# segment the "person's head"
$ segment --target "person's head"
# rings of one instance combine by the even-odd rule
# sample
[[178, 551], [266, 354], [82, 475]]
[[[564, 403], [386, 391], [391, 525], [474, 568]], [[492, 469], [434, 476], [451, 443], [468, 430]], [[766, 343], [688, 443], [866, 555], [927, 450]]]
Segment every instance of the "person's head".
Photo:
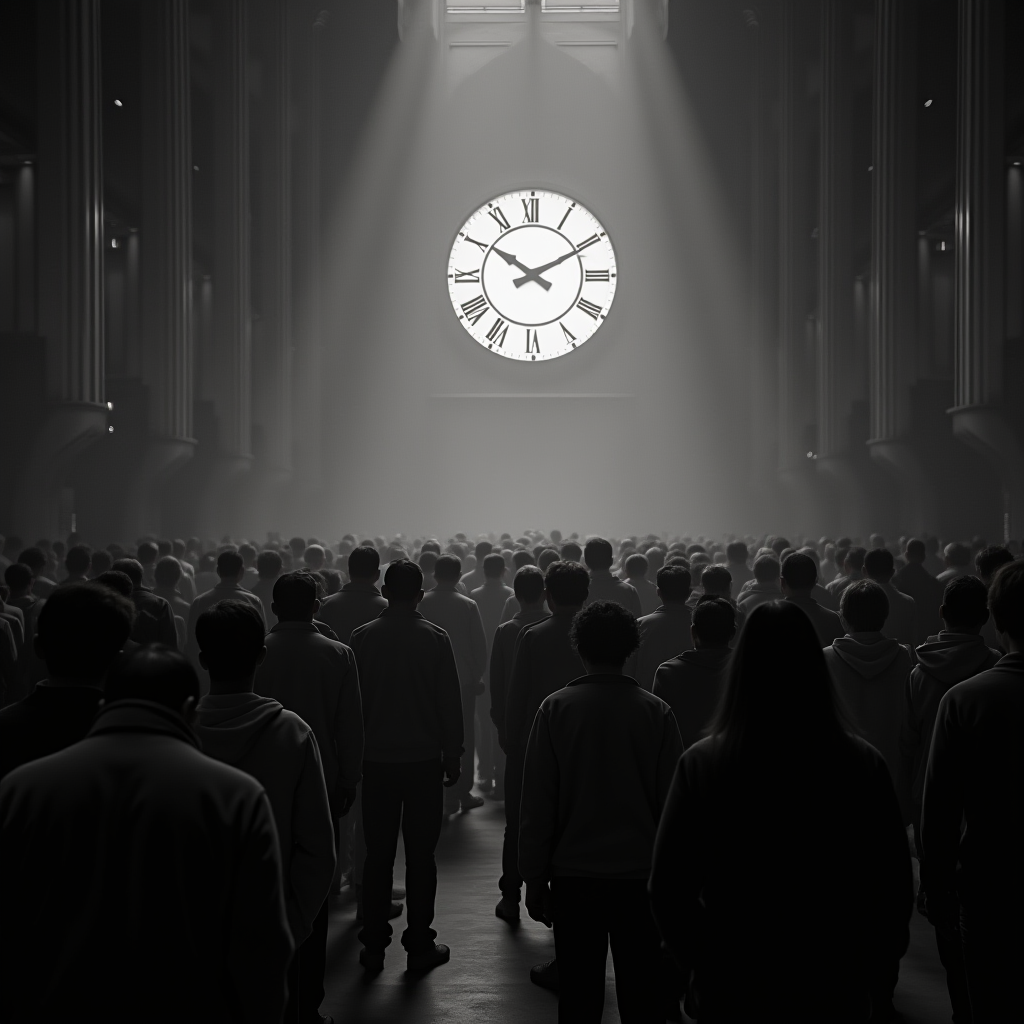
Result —
[[797, 595], [805, 595], [810, 593], [817, 581], [817, 569], [814, 561], [809, 555], [798, 552], [789, 555], [782, 564], [780, 572], [783, 586], [786, 592]]
[[305, 538], [296, 536], [289, 539], [288, 546], [292, 554], [293, 560], [297, 561], [301, 559], [307, 546]]
[[[462, 563], [455, 555], [446, 554], [439, 557], [434, 567], [434, 576], [437, 581], [450, 584], [457, 584], [462, 574]], [[499, 554], [498, 556], [504, 569], [505, 563]], [[492, 556], [485, 556], [485, 568], [487, 559]]]
[[134, 614], [134, 607], [126, 597], [97, 582], [81, 582], [67, 585], [53, 592], [39, 613], [34, 652], [45, 662], [49, 679], [77, 680], [98, 685], [130, 636]]
[[428, 540], [423, 542], [421, 547], [421, 551], [426, 552], [431, 551], [439, 555], [441, 554], [441, 547], [438, 541]]
[[483, 561], [493, 550], [493, 544], [489, 541], [484, 540], [477, 543], [474, 548], [474, 555], [477, 561], [477, 565], [481, 565]]
[[161, 558], [173, 554], [173, 541], [166, 539], [162, 539], [157, 542], [158, 553]]
[[782, 552], [791, 547], [790, 541], [783, 537], [775, 537], [768, 546], [775, 552], [776, 556], [780, 556]]
[[977, 634], [989, 619], [988, 602], [988, 587], [977, 577], [970, 575], [961, 575], [950, 581], [945, 587], [940, 615], [947, 630], [951, 632]]
[[728, 569], [722, 565], [709, 565], [703, 569], [700, 577], [701, 587], [705, 595], [711, 595], [727, 599], [731, 596], [732, 576]]
[[570, 632], [570, 640], [589, 674], [606, 673], [620, 673], [626, 660], [640, 645], [639, 629], [634, 615], [616, 602], [598, 601], [577, 612], [574, 616]]
[[318, 590], [318, 582], [315, 576], [307, 570], [298, 570], [283, 574], [274, 582], [271, 609], [279, 621], [304, 622], [311, 622], [320, 605]]
[[959, 542], [950, 542], [944, 549], [943, 553], [946, 566], [950, 568], [965, 570], [970, 565], [971, 555], [971, 550], [969, 546]]
[[847, 574], [858, 573], [862, 572], [864, 567], [864, 560], [867, 553], [864, 547], [854, 546], [849, 548], [846, 552], [844, 560], [844, 568]]
[[200, 684], [195, 668], [181, 653], [162, 645], [149, 645], [133, 651], [117, 659], [108, 673], [104, 690], [104, 707], [123, 700], [141, 700], [154, 702], [181, 715], [188, 723], [194, 719], [195, 706], [200, 696]]
[[47, 563], [47, 558], [45, 553], [37, 546], [24, 549], [19, 555], [18, 562], [28, 567], [34, 578], [40, 576], [45, 568]]
[[407, 559], [398, 559], [390, 563], [385, 573], [382, 594], [392, 605], [415, 606], [423, 596], [423, 572], [416, 563]]
[[628, 556], [625, 561], [624, 567], [627, 577], [631, 580], [641, 580], [645, 579], [649, 568], [649, 561], [643, 554], [635, 553]]
[[1024, 648], [1024, 559], [1018, 559], [1000, 567], [995, 573], [989, 589], [988, 604], [997, 632], [1009, 639], [1011, 645], [1019, 652]]
[[262, 550], [257, 556], [255, 564], [257, 572], [260, 578], [266, 580], [276, 580], [283, 570], [283, 561], [279, 552], [272, 549]]
[[143, 583], [143, 568], [140, 562], [133, 558], [118, 558], [113, 563], [112, 570], [120, 572], [127, 576], [132, 580], [133, 588], [137, 589], [141, 587]]
[[660, 547], [652, 546], [646, 550], [645, 555], [648, 562], [648, 572], [656, 575], [665, 563], [665, 553]]
[[733, 605], [722, 597], [704, 595], [699, 600], [692, 614], [691, 635], [696, 649], [728, 648], [734, 638], [736, 630], [735, 622], [736, 611]]
[[178, 560], [172, 556], [168, 555], [159, 559], [154, 568], [154, 576], [156, 585], [162, 588], [175, 588], [182, 577], [182, 567]]
[[982, 549], [975, 555], [975, 564], [976, 570], [981, 579], [986, 585], [990, 584], [995, 573], [1001, 566], [1014, 560], [1013, 556], [1007, 548], [1000, 546], [990, 546]]
[[692, 592], [692, 577], [689, 569], [686, 565], [668, 564], [658, 570], [656, 577], [656, 584], [659, 597], [663, 604], [669, 605], [676, 604], [685, 604]]
[[136, 557], [138, 561], [144, 569], [153, 565], [156, 561], [159, 555], [157, 545], [149, 541], [144, 541], [138, 545]]
[[883, 547], [878, 547], [867, 552], [864, 559], [864, 570], [867, 577], [881, 584], [889, 583], [895, 571], [894, 557], [891, 552]]
[[220, 553], [217, 558], [216, 565], [216, 572], [222, 581], [229, 583], [239, 583], [244, 576], [244, 563], [240, 554], [235, 550], [228, 550]]
[[864, 579], [855, 582], [844, 590], [840, 602], [840, 615], [849, 633], [871, 633], [880, 632], [884, 627], [889, 614], [889, 600], [885, 591], [876, 581]]
[[559, 552], [550, 548], [545, 548], [540, 554], [537, 559], [537, 565], [544, 573], [550, 565], [560, 560]]
[[244, 566], [248, 569], [253, 567], [257, 558], [257, 550], [255, 546], [249, 543], [242, 543], [238, 549], [238, 553], [242, 558]]
[[880, 549], [885, 547], [885, 538], [881, 535], [873, 532], [868, 539], [872, 549]]
[[431, 551], [422, 551], [417, 560], [419, 565], [425, 576], [433, 574], [437, 561], [440, 556], [435, 552]]
[[912, 538], [906, 543], [905, 554], [908, 563], [921, 565], [924, 561], [927, 553], [925, 542], [916, 538]]
[[764, 750], [777, 747], [780, 734], [790, 738], [778, 755], [800, 757], [807, 746], [828, 747], [845, 729], [838, 699], [817, 633], [805, 612], [794, 603], [782, 601], [758, 605], [749, 615], [732, 656], [722, 698], [710, 728], [729, 758], [759, 770]]
[[132, 580], [124, 571], [110, 569], [95, 577], [94, 582], [107, 587], [127, 598], [131, 598], [134, 588]]
[[110, 553], [104, 549], [99, 549], [91, 552], [90, 560], [89, 575], [94, 578], [100, 574], [111, 569], [113, 563], [113, 559]]
[[484, 557], [483, 567], [484, 577], [487, 579], [492, 579], [499, 580], [503, 578], [507, 570], [504, 557], [500, 554], [493, 552]]
[[311, 571], [317, 571], [323, 567], [325, 563], [325, 552], [323, 547], [318, 544], [311, 544], [304, 549], [303, 555], [303, 559], [307, 568]]
[[373, 546], [360, 546], [352, 549], [347, 558], [347, 568], [350, 579], [373, 583], [379, 578], [380, 559], [378, 551]]
[[755, 580], [759, 583], [770, 583], [778, 580], [780, 576], [780, 564], [778, 559], [774, 554], [762, 553], [755, 558], [752, 568]]
[[726, 548], [726, 555], [727, 561], [731, 564], [745, 564], [749, 556], [749, 552], [746, 544], [741, 541], [735, 541], [728, 544]]
[[574, 561], [555, 561], [547, 569], [545, 575], [545, 593], [549, 607], [554, 611], [557, 608], [578, 608], [586, 601], [589, 591], [589, 574], [582, 565]]
[[580, 562], [583, 556], [583, 550], [577, 542], [573, 541], [568, 541], [561, 546], [559, 554], [561, 561]]
[[563, 537], [563, 533], [559, 530], [555, 529], [551, 530], [549, 535], [552, 543], [558, 545], [562, 543]]
[[689, 543], [685, 549], [685, 553], [691, 560], [695, 554], [706, 553], [705, 547], [699, 543]]
[[214, 604], [200, 615], [195, 626], [200, 664], [209, 671], [213, 687], [227, 693], [219, 684], [227, 684], [231, 692], [243, 692], [251, 690], [256, 669], [267, 653], [264, 641], [265, 629], [263, 619], [253, 605], [245, 601], [227, 600]]
[[514, 570], [517, 570], [526, 565], [535, 565], [535, 557], [530, 550], [516, 550], [513, 554], [512, 558]]
[[535, 606], [543, 599], [545, 586], [544, 574], [539, 567], [532, 565], [522, 566], [516, 573], [513, 582], [513, 591], [521, 607]]
[[603, 538], [592, 538], [587, 541], [583, 551], [584, 562], [589, 569], [597, 571], [608, 570], [612, 564], [614, 555], [611, 543]]
[[91, 563], [91, 552], [85, 545], [75, 545], [68, 549], [64, 561], [65, 567], [70, 575], [83, 576], [88, 573]]

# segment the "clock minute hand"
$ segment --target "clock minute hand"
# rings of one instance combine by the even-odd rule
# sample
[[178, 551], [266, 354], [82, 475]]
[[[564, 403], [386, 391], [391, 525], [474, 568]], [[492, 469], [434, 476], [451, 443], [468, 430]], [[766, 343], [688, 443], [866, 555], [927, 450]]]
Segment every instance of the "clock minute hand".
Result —
[[539, 279], [539, 275], [557, 266], [578, 253], [578, 249], [574, 248], [571, 251], [556, 259], [546, 264], [534, 269], [522, 268], [525, 272], [525, 276], [513, 280], [513, 284], [518, 288], [529, 281]]
[[[539, 275], [546, 267], [536, 271], [526, 266], [515, 257], [503, 251], [496, 246], [492, 246], [493, 251], [497, 253], [509, 266], [514, 266], [521, 270], [528, 276], [517, 281], [522, 282], [529, 280], [533, 280], [546, 290], [551, 289], [551, 283], [541, 278]], [[516, 287], [521, 285], [517, 282]]]

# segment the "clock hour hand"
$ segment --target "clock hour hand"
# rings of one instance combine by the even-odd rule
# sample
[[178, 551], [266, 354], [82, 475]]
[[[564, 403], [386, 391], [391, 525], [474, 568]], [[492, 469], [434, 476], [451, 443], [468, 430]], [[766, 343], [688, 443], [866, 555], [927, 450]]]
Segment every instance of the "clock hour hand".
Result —
[[513, 284], [518, 288], [524, 284], [532, 280], [540, 280], [539, 275], [559, 265], [571, 257], [577, 254], [578, 250], [574, 248], [571, 251], [556, 259], [546, 264], [532, 270], [524, 267], [519, 267], [525, 271], [525, 276], [513, 280]]
[[[520, 262], [517, 258], [493, 245], [492, 249], [510, 266], [515, 266], [529, 276], [517, 280], [521, 282], [528, 280], [533, 280], [546, 290], [551, 289], [551, 283], [545, 280], [539, 276], [540, 271], [534, 271]], [[517, 281], [516, 287], [521, 286]]]

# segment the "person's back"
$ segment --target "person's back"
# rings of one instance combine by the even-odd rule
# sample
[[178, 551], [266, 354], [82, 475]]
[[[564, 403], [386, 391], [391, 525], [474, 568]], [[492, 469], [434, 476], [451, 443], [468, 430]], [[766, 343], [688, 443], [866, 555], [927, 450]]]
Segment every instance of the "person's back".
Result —
[[620, 604], [638, 618], [642, 615], [640, 598], [636, 591], [630, 584], [615, 578], [610, 571], [614, 556], [611, 543], [602, 538], [593, 538], [586, 542], [583, 552], [584, 561], [589, 571], [590, 577], [587, 605], [598, 601], [610, 601]]
[[842, 573], [830, 582], [827, 587], [828, 592], [837, 601], [841, 601], [842, 593], [852, 584], [864, 578], [863, 564], [867, 553], [863, 547], [854, 546], [847, 549], [844, 556], [842, 566]]
[[642, 554], [634, 553], [627, 557], [624, 564], [626, 582], [636, 590], [640, 603], [641, 610], [639, 615], [646, 615], [655, 611], [661, 603], [656, 585], [647, 578], [650, 566], [648, 559]]
[[842, 591], [841, 614], [848, 633], [824, 649], [825, 658], [850, 719], [859, 733], [880, 752], [889, 767], [900, 800], [906, 800], [909, 781], [903, 777], [900, 738], [906, 685], [912, 666], [910, 650], [882, 634], [888, 612], [888, 600], [883, 589], [871, 580], [858, 580]]
[[441, 556], [436, 565], [436, 586], [421, 600], [418, 611], [423, 617], [441, 628], [449, 635], [455, 655], [462, 687], [476, 693], [486, 667], [487, 655], [487, 643], [478, 605], [473, 599], [462, 594], [456, 588], [458, 578], [453, 579], [445, 572], [449, 565], [448, 559], [457, 564], [455, 556]]
[[746, 544], [741, 541], [735, 541], [728, 544], [726, 549], [727, 567], [732, 578], [731, 596], [733, 600], [738, 600], [741, 590], [746, 583], [753, 580], [753, 573], [748, 564], [749, 552]]
[[780, 581], [780, 563], [775, 554], [763, 554], [756, 556], [753, 565], [754, 582], [745, 584], [737, 600], [737, 608], [747, 616], [761, 604], [781, 600], [782, 596]]
[[[1004, 565], [1015, 559], [1007, 547], [999, 546], [990, 546], [978, 551], [975, 557], [975, 568], [977, 576], [987, 588], [991, 585], [995, 572]], [[994, 619], [990, 616], [983, 626], [981, 634], [988, 646], [1003, 653], [1001, 643], [995, 626]]]
[[475, 589], [483, 585], [485, 580], [483, 565], [485, 558], [495, 550], [489, 541], [481, 541], [475, 545], [473, 558], [475, 563], [473, 569], [463, 574], [460, 580], [465, 589], [465, 593], [471, 593]]
[[691, 632], [692, 612], [687, 603], [691, 593], [691, 578], [689, 570], [680, 565], [667, 565], [659, 570], [657, 576], [657, 589], [661, 603], [655, 611], [638, 619], [640, 646], [627, 663], [626, 670], [646, 690], [651, 690], [659, 666], [693, 647]]
[[[809, 619], [792, 604], [781, 602], [754, 610], [740, 639], [712, 734], [689, 748], [680, 760], [659, 828], [650, 881], [652, 908], [664, 939], [685, 979], [693, 975], [687, 998], [688, 1012], [700, 1019], [731, 1021], [868, 1021], [871, 1000], [879, 1013], [890, 998], [898, 964], [908, 945], [912, 892], [912, 872], [905, 833], [888, 769], [875, 749], [844, 731], [831, 681]], [[829, 897], [839, 884], [845, 896], [838, 903]]]
[[376, 584], [380, 574], [379, 553], [372, 547], [362, 546], [354, 548], [348, 557], [347, 566], [350, 579], [339, 591], [321, 604], [318, 617], [333, 629], [342, 643], [348, 644], [353, 630], [377, 617], [387, 606], [387, 601], [381, 596]]
[[168, 602], [175, 617], [181, 617], [187, 622], [190, 612], [190, 602], [185, 599], [179, 589], [183, 576], [183, 571], [180, 563], [172, 556], [165, 556], [158, 561], [154, 567], [153, 574], [154, 582], [153, 593]]
[[710, 598], [703, 601], [694, 609], [692, 629], [694, 648], [683, 652], [659, 666], [655, 674], [652, 692], [671, 706], [677, 723], [684, 750], [701, 738], [717, 707], [732, 652], [729, 646], [736, 632], [735, 610], [729, 601], [722, 598]]
[[259, 552], [255, 562], [257, 578], [248, 589], [259, 599], [264, 610], [265, 623], [268, 630], [277, 624], [277, 618], [271, 610], [273, 599], [273, 587], [283, 570], [283, 559], [278, 551], [271, 549]]
[[958, 542], [950, 542], [943, 550], [945, 568], [937, 574], [936, 579], [943, 585], [960, 576], [969, 574], [971, 567], [971, 549], [965, 544]]
[[113, 571], [122, 572], [132, 580], [133, 589], [130, 598], [136, 610], [131, 639], [137, 644], [159, 643], [176, 649], [178, 636], [174, 620], [174, 611], [165, 599], [158, 596], [144, 584], [143, 567], [135, 558], [119, 558], [113, 564]]
[[486, 640], [488, 656], [495, 631], [501, 620], [501, 616], [507, 600], [514, 595], [514, 591], [504, 583], [504, 577], [507, 570], [501, 554], [491, 553], [484, 558], [484, 584], [470, 591], [469, 596], [478, 606]]
[[828, 608], [824, 607], [812, 596], [817, 582], [817, 569], [812, 558], [808, 555], [797, 552], [787, 557], [781, 568], [781, 585], [785, 599], [801, 608], [811, 621], [822, 647], [828, 646], [835, 640], [845, 635], [845, 629], [838, 614]]
[[885, 591], [889, 604], [889, 612], [883, 631], [884, 635], [912, 648], [916, 640], [917, 618], [916, 605], [913, 598], [901, 592], [892, 585], [895, 568], [894, 556], [885, 548], [878, 548], [867, 553], [864, 563], [864, 570], [867, 577], [877, 583]]
[[926, 547], [923, 541], [913, 538], [907, 542], [905, 552], [906, 564], [893, 573], [892, 586], [915, 601], [915, 617], [914, 638], [915, 646], [924, 643], [928, 637], [938, 633], [942, 627], [940, 612], [944, 587], [925, 567]]
[[[152, 646], [135, 652], [107, 677], [106, 702], [85, 739], [60, 752], [15, 770], [0, 783], [0, 870], [5, 878], [19, 878], [6, 894], [0, 952], [6, 969], [0, 999], [5, 1020], [66, 1020], [108, 1022], [208, 1020], [279, 1021], [285, 1004], [285, 973], [293, 948], [285, 912], [277, 836], [267, 795], [256, 780], [201, 753], [187, 721], [198, 695], [198, 681], [192, 668], [178, 653]], [[69, 876], [79, 880], [71, 889], [53, 883]]]

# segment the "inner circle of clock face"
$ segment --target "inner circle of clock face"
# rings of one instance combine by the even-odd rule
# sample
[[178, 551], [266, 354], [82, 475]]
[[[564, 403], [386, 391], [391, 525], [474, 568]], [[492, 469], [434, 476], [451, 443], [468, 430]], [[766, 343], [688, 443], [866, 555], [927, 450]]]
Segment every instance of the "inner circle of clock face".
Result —
[[566, 196], [542, 190], [525, 190], [502, 195], [478, 209], [458, 232], [448, 265], [448, 286], [455, 314], [480, 345], [509, 359], [539, 361], [560, 357], [579, 347], [591, 337], [606, 317], [614, 296], [617, 278], [614, 250], [604, 228], [586, 208]]

